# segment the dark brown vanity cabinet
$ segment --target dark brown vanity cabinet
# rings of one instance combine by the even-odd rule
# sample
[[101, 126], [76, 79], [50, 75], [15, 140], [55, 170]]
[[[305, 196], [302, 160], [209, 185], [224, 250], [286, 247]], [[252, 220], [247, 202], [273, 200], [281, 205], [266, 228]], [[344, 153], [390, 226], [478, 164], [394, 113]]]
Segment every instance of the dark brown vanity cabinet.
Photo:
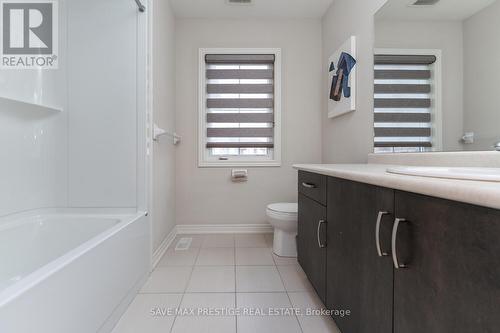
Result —
[[[500, 211], [492, 209], [330, 177], [315, 175], [326, 179], [326, 206], [299, 192], [299, 217], [298, 248], [299, 261], [321, 298], [329, 309], [350, 310], [350, 316], [334, 318], [343, 333], [489, 333], [500, 331]], [[326, 223], [317, 224], [323, 217], [326, 208]], [[299, 177], [299, 191], [302, 185]]]
[[311, 283], [322, 301], [325, 302], [326, 288], [326, 247], [321, 247], [318, 243], [318, 229], [325, 228], [326, 216], [326, 207], [309, 198], [302, 194], [299, 194], [299, 204], [301, 208], [299, 211], [299, 236], [297, 241], [298, 249], [298, 260]]
[[298, 234], [297, 238], [298, 260], [320, 298], [325, 303], [326, 289], [326, 222], [327, 218], [326, 205], [326, 177], [314, 174], [301, 172], [299, 176], [299, 195], [298, 202], [299, 206], [298, 219]]
[[500, 331], [500, 211], [411, 193], [396, 191], [395, 202], [396, 217], [405, 219], [395, 231], [396, 249], [396, 263], [405, 267], [394, 270], [394, 333], [442, 333], [446, 332], [459, 333], [491, 333]]
[[[350, 316], [334, 318], [342, 333], [376, 332], [392, 332], [392, 316], [393, 268], [390, 256], [390, 241], [394, 208], [394, 191], [378, 187], [330, 177], [328, 181], [327, 230], [327, 286], [326, 306], [330, 309], [347, 310], [351, 312]], [[379, 237], [380, 251], [384, 257], [379, 257], [376, 242], [376, 230]], [[380, 219], [376, 222], [380, 211]]]

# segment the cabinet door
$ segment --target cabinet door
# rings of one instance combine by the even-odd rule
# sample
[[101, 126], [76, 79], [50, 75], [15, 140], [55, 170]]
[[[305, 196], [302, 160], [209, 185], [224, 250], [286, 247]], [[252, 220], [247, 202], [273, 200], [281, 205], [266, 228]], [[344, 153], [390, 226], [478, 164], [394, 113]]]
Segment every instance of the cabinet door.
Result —
[[[298, 226], [298, 258], [299, 262], [323, 303], [325, 300], [326, 261], [326, 248], [319, 247], [318, 240], [318, 225], [319, 227], [320, 236], [326, 232], [326, 222], [320, 225], [321, 221], [326, 221], [326, 207], [307, 197], [299, 193]], [[322, 244], [325, 244], [325, 240], [322, 240]]]
[[[328, 219], [327, 248], [327, 305], [328, 309], [347, 310], [351, 312], [350, 316], [334, 318], [342, 333], [392, 333], [392, 325], [393, 268], [390, 253], [390, 238], [393, 221], [394, 190], [334, 178], [330, 178], [327, 185], [328, 191], [327, 215]], [[377, 251], [375, 234], [378, 212], [387, 212], [381, 220], [380, 237], [381, 250], [386, 255], [380, 258]]]
[[408, 220], [401, 223], [397, 231], [396, 250], [398, 262], [408, 267], [395, 270], [394, 283], [394, 333], [471, 333], [475, 332], [488, 333], [498, 332], [500, 327], [500, 211], [404, 192], [396, 192], [396, 216]]

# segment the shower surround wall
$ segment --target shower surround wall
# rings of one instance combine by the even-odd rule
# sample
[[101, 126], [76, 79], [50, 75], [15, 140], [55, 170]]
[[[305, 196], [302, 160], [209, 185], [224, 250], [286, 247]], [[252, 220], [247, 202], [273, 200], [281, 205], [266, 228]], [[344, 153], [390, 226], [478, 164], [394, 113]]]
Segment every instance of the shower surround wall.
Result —
[[[0, 216], [38, 208], [53, 207], [63, 207], [67, 206], [68, 143], [67, 136], [68, 132], [67, 91], [66, 79], [68, 66], [67, 57], [67, 15], [60, 15], [59, 26], [59, 70], [0, 69]], [[60, 13], [66, 13], [68, 1], [60, 1], [59, 6]], [[37, 105], [48, 106], [49, 108], [35, 106]]]
[[7, 103], [0, 98], [0, 206], [0, 216], [31, 209], [53, 207], [137, 207], [138, 152], [138, 122], [140, 118], [137, 110], [142, 110], [138, 97], [138, 34], [140, 25], [137, 7], [134, 1], [110, 0], [64, 0], [59, 2], [59, 70], [0, 70], [0, 97], [59, 108], [60, 112], [37, 107], [29, 108], [15, 102]]
[[66, 206], [66, 189], [67, 157], [66, 130], [66, 115], [45, 110], [27, 111], [19, 110], [18, 106], [10, 107], [0, 103], [0, 216], [1, 216], [36, 208]]
[[68, 13], [68, 56], [69, 62], [68, 73], [69, 151], [68, 204], [72, 207], [137, 207], [137, 143], [138, 139], [137, 126], [138, 117], [137, 82], [137, 37], [138, 21], [137, 6], [133, 1], [113, 0], [93, 0], [87, 1], [71, 0]]

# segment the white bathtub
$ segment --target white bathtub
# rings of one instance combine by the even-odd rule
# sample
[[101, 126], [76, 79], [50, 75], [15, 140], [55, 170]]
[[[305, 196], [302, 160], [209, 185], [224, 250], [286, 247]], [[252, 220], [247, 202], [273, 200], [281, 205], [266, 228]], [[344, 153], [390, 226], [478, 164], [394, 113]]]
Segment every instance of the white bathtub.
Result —
[[47, 210], [0, 218], [0, 333], [79, 333], [110, 332], [131, 299], [144, 281], [150, 269], [150, 240], [148, 219], [141, 213], [112, 210]]

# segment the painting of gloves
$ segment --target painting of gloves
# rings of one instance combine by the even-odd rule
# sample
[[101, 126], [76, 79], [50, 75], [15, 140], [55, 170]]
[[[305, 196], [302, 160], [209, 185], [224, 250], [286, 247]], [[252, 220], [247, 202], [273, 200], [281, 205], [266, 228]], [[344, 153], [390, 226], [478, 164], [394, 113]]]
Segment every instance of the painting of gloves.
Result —
[[331, 118], [336, 117], [355, 110], [356, 106], [356, 40], [355, 36], [351, 36], [337, 51], [333, 53], [329, 59], [329, 76], [329, 88], [328, 111], [328, 117]]

